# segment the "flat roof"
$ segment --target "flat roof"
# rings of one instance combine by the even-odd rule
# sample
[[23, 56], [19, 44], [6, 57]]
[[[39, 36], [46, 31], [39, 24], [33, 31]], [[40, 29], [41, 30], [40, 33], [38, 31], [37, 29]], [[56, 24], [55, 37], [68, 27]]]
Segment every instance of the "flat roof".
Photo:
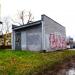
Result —
[[26, 24], [20, 26], [12, 25], [13, 26], [12, 29], [15, 30], [16, 30], [28, 27], [35, 26], [39, 24], [41, 24], [41, 20], [37, 21]]

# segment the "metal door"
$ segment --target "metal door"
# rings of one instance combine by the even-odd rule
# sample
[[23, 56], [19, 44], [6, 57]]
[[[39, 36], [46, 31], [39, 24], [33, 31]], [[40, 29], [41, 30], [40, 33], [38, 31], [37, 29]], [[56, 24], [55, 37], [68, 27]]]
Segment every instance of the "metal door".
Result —
[[15, 37], [15, 49], [17, 50], [21, 50], [21, 32], [16, 32]]

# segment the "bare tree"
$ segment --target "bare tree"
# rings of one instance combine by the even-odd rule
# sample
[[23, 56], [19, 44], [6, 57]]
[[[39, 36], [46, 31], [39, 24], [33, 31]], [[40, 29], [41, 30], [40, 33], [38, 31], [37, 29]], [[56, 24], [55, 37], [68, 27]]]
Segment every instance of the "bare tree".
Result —
[[5, 33], [9, 33], [10, 31], [11, 24], [10, 23], [10, 17], [4, 17], [4, 31]]
[[2, 30], [1, 29], [2, 33], [2, 36], [4, 37], [2, 37], [4, 41], [3, 42], [3, 46], [7, 45], [6, 44], [6, 40], [8, 39], [11, 26], [10, 21], [10, 17], [6, 16], [8, 17], [4, 17], [3, 19]]
[[21, 21], [22, 19], [22, 23], [24, 26], [24, 11], [21, 11], [19, 16], [20, 16]]
[[33, 17], [31, 12], [29, 10], [28, 21], [27, 23], [29, 23], [33, 21], [34, 17]]
[[[33, 18], [31, 11], [27, 11], [23, 10], [22, 11], [18, 11], [17, 14], [17, 19], [20, 21], [16, 23], [19, 23], [20, 25], [24, 25], [26, 20], [26, 23], [29, 23], [33, 21], [34, 20], [34, 16]], [[12, 20], [15, 22], [17, 21]], [[20, 22], [21, 20], [21, 24]]]

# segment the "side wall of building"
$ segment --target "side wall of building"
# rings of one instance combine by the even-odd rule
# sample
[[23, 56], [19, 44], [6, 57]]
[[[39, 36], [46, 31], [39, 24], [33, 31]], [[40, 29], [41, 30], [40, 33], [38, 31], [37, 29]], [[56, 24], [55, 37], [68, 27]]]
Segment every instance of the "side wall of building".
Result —
[[53, 50], [64, 49], [66, 46], [65, 37], [66, 39], [66, 34], [65, 27], [64, 27], [50, 18], [44, 15], [42, 15], [43, 24], [44, 38], [44, 45], [46, 50]]
[[26, 30], [26, 49], [29, 50], [38, 51], [42, 49], [42, 25], [38, 25], [34, 27], [32, 27]]
[[12, 30], [11, 39], [12, 46], [12, 50], [15, 50], [15, 31]]
[[[40, 25], [31, 26], [27, 28], [24, 28], [19, 30], [13, 31], [13, 34], [12, 35], [15, 35], [11, 37], [14, 39], [12, 40], [13, 46], [12, 46], [12, 49], [16, 49], [16, 48], [18, 49], [19, 47], [17, 47], [18, 44], [21, 44], [21, 48], [20, 49], [22, 49], [22, 50], [31, 50], [31, 51], [38, 51], [42, 49], [42, 43], [41, 42], [42, 42], [42, 29], [41, 29], [42, 27], [41, 23]], [[20, 32], [21, 33], [21, 42], [20, 43], [18, 43], [18, 41], [17, 42], [18, 44], [16, 44], [16, 41], [15, 41], [16, 39], [15, 39], [15, 36], [16, 38], [19, 38], [16, 36], [16, 32]], [[16, 47], [16, 48], [15, 47]]]

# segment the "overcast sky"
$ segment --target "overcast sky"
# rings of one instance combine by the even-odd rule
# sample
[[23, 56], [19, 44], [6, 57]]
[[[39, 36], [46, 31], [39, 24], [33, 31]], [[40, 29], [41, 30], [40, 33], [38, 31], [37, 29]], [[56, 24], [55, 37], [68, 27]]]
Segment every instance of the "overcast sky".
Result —
[[1, 9], [2, 17], [7, 16], [9, 16], [14, 17], [14, 16], [17, 12], [18, 10], [22, 10], [26, 9], [28, 12], [30, 9], [33, 15], [35, 20], [39, 20], [41, 16], [41, 14], [45, 14], [56, 21], [67, 28], [66, 29], [67, 36], [70, 36], [74, 38], [75, 40], [75, 0], [2, 0], [1, 3], [1, 7], [2, 5]]

